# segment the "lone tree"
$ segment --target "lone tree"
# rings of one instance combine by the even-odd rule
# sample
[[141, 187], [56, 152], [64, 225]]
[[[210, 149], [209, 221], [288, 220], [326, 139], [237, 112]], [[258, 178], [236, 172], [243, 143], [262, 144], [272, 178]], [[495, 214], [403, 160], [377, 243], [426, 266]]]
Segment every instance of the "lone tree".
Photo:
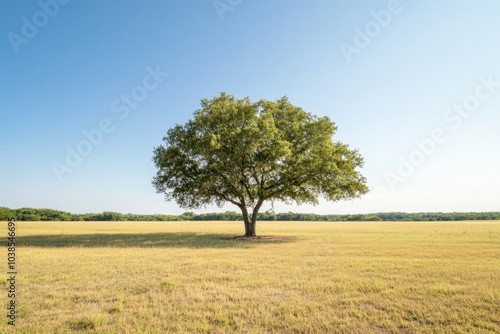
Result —
[[363, 159], [358, 152], [339, 142], [331, 141], [337, 126], [327, 117], [315, 116], [293, 105], [284, 97], [275, 102], [264, 100], [252, 103], [248, 98], [240, 99], [224, 93], [210, 100], [202, 99], [201, 108], [194, 113], [194, 117], [183, 125], [177, 125], [169, 130], [164, 138], [165, 145], [154, 148], [153, 160], [157, 168], [157, 173], [152, 182], [158, 193], [163, 193], [168, 201], [174, 199], [182, 208], [195, 209], [211, 204], [221, 206], [228, 202], [239, 207], [243, 215], [246, 237], [256, 237], [256, 222], [259, 210], [266, 200], [290, 203], [317, 203], [320, 195], [331, 201], [356, 198], [368, 192], [365, 179], [356, 169], [363, 166]]

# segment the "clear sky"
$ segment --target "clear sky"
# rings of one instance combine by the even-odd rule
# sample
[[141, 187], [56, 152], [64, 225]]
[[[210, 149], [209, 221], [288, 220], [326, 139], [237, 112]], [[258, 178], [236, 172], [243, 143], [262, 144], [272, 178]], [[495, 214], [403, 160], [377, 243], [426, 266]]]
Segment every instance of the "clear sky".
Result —
[[[191, 118], [201, 99], [214, 97], [223, 91], [241, 98], [275, 100], [287, 94], [291, 102], [315, 114], [329, 116], [339, 128], [335, 138], [359, 150], [365, 158], [363, 173], [372, 192], [358, 200], [333, 203], [322, 202], [319, 206], [286, 206], [275, 202], [276, 212], [359, 213], [390, 211], [500, 211], [500, 2], [495, 0], [475, 1], [372, 0], [356, 1], [241, 0], [165, 1], [156, 0], [128, 1], [29, 0], [0, 2], [0, 153], [0, 206], [50, 208], [79, 213], [104, 211], [179, 214], [187, 210], [165, 201], [150, 184], [156, 170], [151, 160], [153, 148], [161, 144], [166, 130]], [[208, 206], [207, 211], [238, 209], [229, 205], [221, 209]]]

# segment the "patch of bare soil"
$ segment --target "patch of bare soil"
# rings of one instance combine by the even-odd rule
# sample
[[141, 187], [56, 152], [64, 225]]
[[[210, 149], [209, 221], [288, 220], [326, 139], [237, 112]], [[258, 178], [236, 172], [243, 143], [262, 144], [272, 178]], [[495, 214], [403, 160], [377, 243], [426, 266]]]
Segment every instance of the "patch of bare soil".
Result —
[[254, 237], [236, 236], [232, 236], [230, 237], [223, 237], [220, 239], [227, 240], [238, 240], [252, 242], [287, 242], [294, 241], [296, 237], [286, 236], [258, 236]]

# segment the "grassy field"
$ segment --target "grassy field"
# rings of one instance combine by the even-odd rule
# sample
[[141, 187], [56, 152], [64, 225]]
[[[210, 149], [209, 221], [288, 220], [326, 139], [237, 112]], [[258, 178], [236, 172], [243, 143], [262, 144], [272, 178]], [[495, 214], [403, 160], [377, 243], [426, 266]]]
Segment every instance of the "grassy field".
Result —
[[[424, 223], [420, 222], [364, 223], [258, 222], [257, 234], [293, 237], [286, 241], [261, 240], [257, 241], [225, 240], [220, 237], [243, 234], [242, 222], [195, 222], [133, 223], [17, 222], [18, 308], [16, 333], [372, 333], [500, 333], [500, 222], [476, 222]], [[2, 290], [7, 291], [7, 251], [2, 262]], [[3, 315], [0, 331], [8, 332], [7, 319]], [[3, 292], [4, 310], [7, 304], [7, 293]]]

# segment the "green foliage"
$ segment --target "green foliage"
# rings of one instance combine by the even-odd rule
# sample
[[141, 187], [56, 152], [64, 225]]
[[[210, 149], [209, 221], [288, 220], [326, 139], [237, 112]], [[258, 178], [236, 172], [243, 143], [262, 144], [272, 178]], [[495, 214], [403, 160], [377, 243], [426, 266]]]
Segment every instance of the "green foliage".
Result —
[[67, 221], [71, 220], [71, 214], [63, 211], [59, 211], [50, 209], [44, 209], [24, 208], [16, 209], [0, 208], [0, 220], [14, 219], [22, 221]]
[[24, 208], [16, 209], [11, 209], [3, 207], [0, 207], [0, 220], [14, 219], [20, 221], [174, 221], [187, 220], [179, 216], [167, 215], [147, 215], [125, 214], [114, 212], [93, 213], [81, 214], [74, 214], [62, 211], [47, 209]]
[[207, 213], [203, 214], [195, 215], [191, 217], [191, 220], [200, 221], [209, 221], [213, 220], [224, 221], [231, 221], [242, 220], [243, 218], [241, 213], [238, 213], [230, 211], [226, 211], [225, 213]]
[[315, 116], [293, 105], [284, 97], [275, 102], [264, 100], [252, 102], [247, 98], [239, 100], [223, 92], [219, 97], [201, 100], [201, 108], [195, 112], [193, 118], [184, 125], [177, 125], [169, 130], [164, 138], [165, 145], [155, 148], [153, 159], [158, 171], [152, 183], [157, 191], [164, 194], [167, 200], [174, 200], [183, 208], [200, 208], [212, 203], [221, 206], [229, 202], [240, 208], [245, 224], [249, 223], [248, 207], [252, 210], [251, 219], [254, 224], [263, 201], [275, 200], [287, 203], [318, 203], [319, 195], [331, 201], [357, 198], [368, 191], [365, 178], [356, 170], [363, 165], [363, 157], [355, 150], [350, 150], [347, 145], [332, 140], [337, 126], [327, 117]]
[[4, 207], [0, 207], [0, 220], [4, 221], [7, 220], [11, 219], [15, 219], [16, 217], [15, 212], [14, 214], [13, 210]]
[[[39, 209], [31, 208], [11, 209], [4, 207], [0, 207], [0, 221], [5, 221], [11, 219], [15, 219], [19, 221], [236, 221], [242, 219], [242, 214], [237, 212], [229, 211], [221, 213], [207, 213], [197, 214], [193, 212], [186, 212], [179, 216], [171, 215], [155, 215], [125, 214], [113, 212], [106, 212], [94, 214], [74, 214], [66, 212], [49, 209]], [[443, 213], [439, 212], [421, 213], [387, 212], [383, 213], [343, 215], [337, 215], [331, 214], [325, 215], [310, 213], [295, 213], [291, 212], [281, 213], [276, 213], [269, 211], [259, 214], [259, 220], [264, 221], [459, 221], [482, 220], [500, 220], [500, 212], [463, 212]]]

